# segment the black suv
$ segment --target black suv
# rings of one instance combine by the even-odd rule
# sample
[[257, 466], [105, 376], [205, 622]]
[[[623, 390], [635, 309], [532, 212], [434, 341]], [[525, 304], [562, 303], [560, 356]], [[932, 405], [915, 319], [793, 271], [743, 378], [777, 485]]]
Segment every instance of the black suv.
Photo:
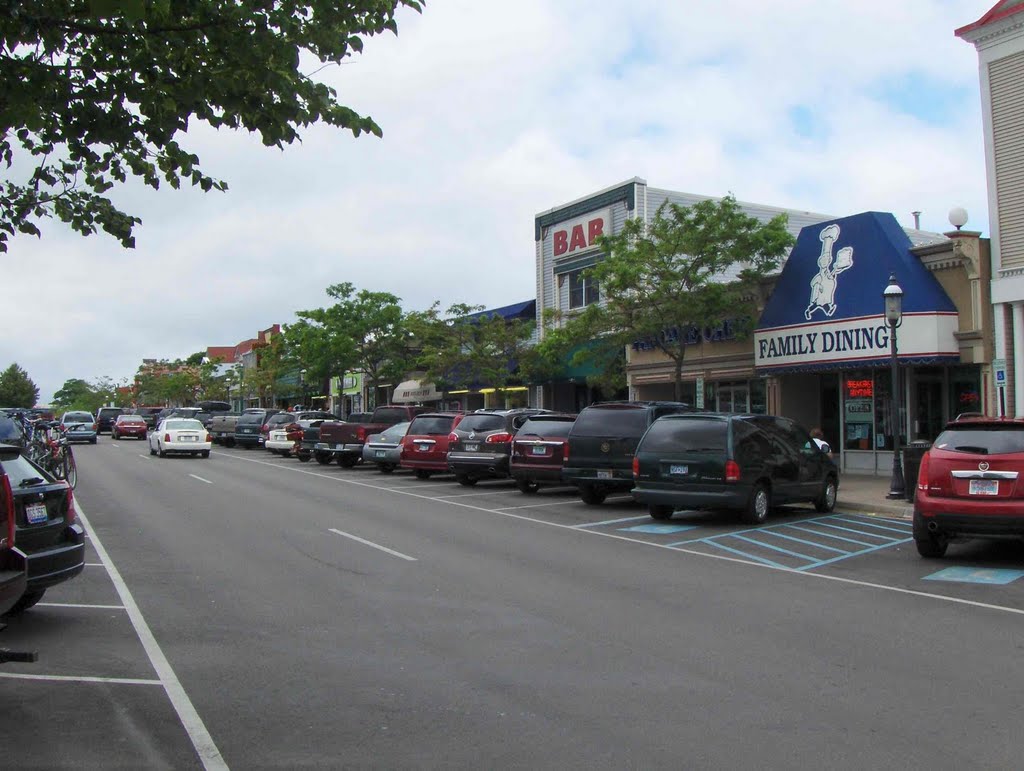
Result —
[[240, 446], [247, 450], [261, 445], [265, 437], [260, 431], [269, 417], [283, 411], [279, 409], [250, 409], [241, 415], [236, 423], [233, 437], [236, 445]]
[[27, 557], [27, 580], [24, 593], [7, 612], [12, 615], [24, 611], [37, 603], [48, 588], [78, 575], [84, 569], [84, 529], [78, 520], [71, 488], [65, 482], [56, 480], [22, 455], [22, 449], [0, 444], [0, 505], [14, 514], [14, 544]]
[[506, 478], [510, 472], [509, 465], [512, 439], [520, 427], [533, 415], [548, 412], [541, 409], [520, 408], [511, 410], [489, 411], [479, 410], [463, 418], [453, 430], [449, 438], [447, 460], [449, 469], [454, 472], [458, 482], [465, 486], [475, 485], [478, 480], [485, 477]]
[[153, 407], [145, 406], [135, 408], [131, 410], [131, 414], [138, 414], [144, 419], [148, 430], [153, 430], [156, 426], [156, 422], [157, 416], [166, 408], [160, 407]]
[[729, 509], [741, 511], [743, 521], [750, 524], [762, 524], [775, 504], [811, 502], [820, 513], [834, 509], [839, 481], [838, 468], [803, 427], [791, 420], [776, 416], [723, 413], [695, 413], [662, 417], [652, 424], [637, 447], [633, 463], [636, 480], [633, 496], [638, 502], [647, 503], [652, 518], [664, 520], [680, 509]]
[[120, 407], [100, 407], [96, 415], [97, 429], [97, 433], [101, 434], [105, 432], [110, 432], [112, 426], [118, 415], [123, 414], [125, 410]]
[[666, 415], [694, 411], [688, 404], [668, 401], [620, 401], [595, 404], [581, 411], [568, 435], [568, 458], [563, 468], [563, 479], [578, 488], [582, 500], [589, 505], [601, 504], [609, 492], [632, 490], [633, 485], [632, 460], [635, 448], [648, 427], [658, 418]]

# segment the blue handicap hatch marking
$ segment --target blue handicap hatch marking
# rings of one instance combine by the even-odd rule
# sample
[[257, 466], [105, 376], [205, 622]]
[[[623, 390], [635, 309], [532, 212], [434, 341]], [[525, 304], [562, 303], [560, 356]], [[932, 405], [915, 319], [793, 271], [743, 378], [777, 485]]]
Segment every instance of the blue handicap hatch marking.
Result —
[[1024, 576], [1024, 571], [1019, 570], [966, 567], [950, 567], [925, 577], [924, 580], [973, 583], [995, 585], [1003, 585], [1008, 584]]
[[637, 532], [651, 534], [672, 534], [689, 530], [696, 529], [696, 525], [664, 525], [649, 524], [645, 525], [640, 525], [624, 528], [620, 528], [621, 531]]

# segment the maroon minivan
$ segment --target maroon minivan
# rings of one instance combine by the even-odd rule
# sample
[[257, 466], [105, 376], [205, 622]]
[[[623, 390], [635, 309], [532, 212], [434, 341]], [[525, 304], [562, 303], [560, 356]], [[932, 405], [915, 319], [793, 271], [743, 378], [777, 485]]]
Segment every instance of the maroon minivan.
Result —
[[449, 435], [465, 415], [463, 413], [449, 412], [422, 413], [413, 419], [405, 436], [401, 440], [400, 467], [414, 470], [416, 477], [422, 479], [428, 478], [434, 473], [449, 471], [447, 459], [449, 444]]

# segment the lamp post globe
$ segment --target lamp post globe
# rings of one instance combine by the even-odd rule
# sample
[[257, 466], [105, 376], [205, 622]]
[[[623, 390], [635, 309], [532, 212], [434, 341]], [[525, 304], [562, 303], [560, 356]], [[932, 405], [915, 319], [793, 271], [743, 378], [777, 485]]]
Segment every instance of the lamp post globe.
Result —
[[898, 365], [897, 329], [901, 324], [903, 291], [897, 282], [895, 274], [893, 272], [883, 293], [884, 309], [886, 321], [890, 329], [890, 364], [891, 370], [890, 421], [893, 434], [893, 464], [890, 488], [887, 499], [905, 499], [906, 488], [900, 455], [901, 449], [901, 434], [899, 378]]

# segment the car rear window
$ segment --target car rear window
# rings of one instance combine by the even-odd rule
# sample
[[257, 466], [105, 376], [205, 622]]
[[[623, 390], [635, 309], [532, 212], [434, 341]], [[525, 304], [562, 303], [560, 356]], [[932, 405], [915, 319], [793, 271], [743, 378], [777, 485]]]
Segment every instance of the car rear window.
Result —
[[251, 424], [262, 424], [264, 417], [263, 413], [246, 413], [239, 417], [236, 425]]
[[596, 437], [639, 436], [647, 429], [647, 411], [642, 408], [589, 408], [582, 411], [576, 421], [572, 432], [574, 436]]
[[52, 477], [35, 466], [22, 456], [4, 456], [0, 462], [0, 466], [8, 476], [12, 489], [17, 490], [25, 481], [40, 479], [48, 483], [56, 482]]
[[978, 454], [1007, 454], [1024, 452], [1024, 426], [1000, 426], [993, 425], [950, 428], [942, 432], [935, 441], [933, 446], [942, 450]]
[[409, 429], [408, 434], [413, 435], [442, 434], [446, 434], [451, 431], [454, 418], [450, 416], [421, 416], [412, 421]]
[[144, 420], [142, 416], [132, 414], [134, 415], [121, 415], [116, 418], [116, 423], [122, 424], [127, 423], [136, 423], [134, 424], [144, 423]]
[[173, 430], [203, 430], [204, 428], [201, 422], [193, 419], [179, 419], [176, 418], [165, 421], [165, 428]]
[[567, 437], [569, 432], [573, 426], [575, 421], [571, 419], [559, 420], [536, 420], [530, 419], [525, 422], [519, 430], [517, 436], [526, 436], [531, 435], [549, 437]]
[[458, 427], [460, 431], [490, 431], [501, 430], [505, 428], [505, 420], [504, 416], [492, 414], [480, 414], [466, 416], [460, 423]]
[[80, 412], [69, 412], [64, 415], [63, 422], [93, 422], [93, 417], [90, 413]]
[[20, 441], [24, 439], [24, 433], [19, 424], [14, 420], [6, 416], [0, 415], [0, 441], [10, 441], [15, 440]]
[[410, 426], [410, 422], [405, 421], [389, 428], [379, 435], [386, 441], [392, 441], [397, 442], [404, 436], [405, 436]]
[[641, 447], [642, 451], [667, 452], [696, 452], [723, 453], [727, 450], [728, 432], [728, 422], [723, 420], [677, 419], [655, 421], [644, 437]]
[[[383, 423], [396, 423], [404, 420], [407, 416], [406, 410], [399, 408], [387, 409], [389, 408], [383, 408], [372, 413], [371, 417], [365, 419]], [[350, 422], [358, 422], [358, 415], [350, 415]]]

